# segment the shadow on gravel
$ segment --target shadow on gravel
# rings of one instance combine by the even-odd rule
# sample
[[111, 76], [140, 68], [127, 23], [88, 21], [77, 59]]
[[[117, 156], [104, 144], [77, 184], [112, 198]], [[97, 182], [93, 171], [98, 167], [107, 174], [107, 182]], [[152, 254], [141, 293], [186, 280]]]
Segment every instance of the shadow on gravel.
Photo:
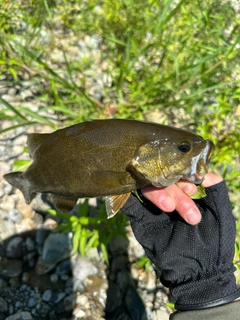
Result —
[[129, 260], [127, 252], [128, 240], [120, 236], [116, 236], [109, 247], [109, 255], [110, 263], [108, 269], [100, 257], [97, 250], [93, 250], [87, 258], [83, 258], [79, 255], [71, 256], [69, 235], [56, 233], [46, 229], [40, 228], [32, 231], [14, 235], [0, 243], [0, 320], [47, 320], [74, 320], [78, 319], [93, 320], [99, 319], [114, 320], [146, 320], [147, 318], [144, 305], [136, 290], [136, 284], [131, 277]]

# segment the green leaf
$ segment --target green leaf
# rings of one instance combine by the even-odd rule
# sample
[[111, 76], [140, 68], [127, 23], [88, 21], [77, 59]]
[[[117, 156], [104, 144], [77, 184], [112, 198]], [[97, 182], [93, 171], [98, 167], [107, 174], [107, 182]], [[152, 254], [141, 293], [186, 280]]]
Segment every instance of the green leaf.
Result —
[[18, 159], [20, 160], [15, 160], [13, 164], [12, 165], [12, 170], [15, 171], [25, 171], [32, 162], [32, 160], [22, 160]]
[[99, 233], [96, 229], [93, 234], [88, 241], [85, 248], [86, 254], [91, 248], [96, 247], [99, 245], [99, 241], [98, 240], [99, 236], [98, 233]]
[[175, 304], [170, 302], [168, 303], [165, 304], [165, 305], [170, 308], [173, 309], [175, 309]]
[[79, 251], [83, 257], [85, 256], [85, 252], [87, 240], [87, 232], [85, 228], [83, 228], [82, 231], [80, 241], [79, 247]]
[[52, 209], [48, 209], [49, 214], [59, 217], [61, 219], [70, 221], [70, 220], [72, 217], [72, 215], [70, 214], [63, 213], [57, 210]]
[[5, 100], [0, 96], [0, 102], [10, 110], [16, 114], [14, 115], [16, 115], [21, 119], [27, 121], [27, 118], [20, 113], [17, 109], [17, 108], [13, 106]]
[[106, 245], [103, 243], [101, 243], [100, 246], [104, 259], [107, 264], [109, 264], [108, 255], [108, 253]]
[[81, 226], [82, 225], [78, 224], [73, 236], [73, 242], [72, 240], [73, 246], [73, 251], [75, 254], [78, 250], [81, 237]]
[[206, 195], [205, 188], [203, 186], [199, 185], [197, 187], [197, 192], [192, 196], [190, 197], [193, 199], [200, 199], [206, 197]]

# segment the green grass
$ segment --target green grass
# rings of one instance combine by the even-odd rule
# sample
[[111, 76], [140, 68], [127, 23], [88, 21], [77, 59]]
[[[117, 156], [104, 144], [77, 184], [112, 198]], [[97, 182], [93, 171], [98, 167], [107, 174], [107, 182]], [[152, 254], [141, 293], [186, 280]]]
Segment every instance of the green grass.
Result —
[[[80, 1], [74, 0], [30, 0], [14, 1], [0, 0], [0, 77], [5, 77], [6, 84], [22, 84], [25, 75], [38, 87], [37, 100], [45, 106], [42, 110], [52, 110], [57, 117], [57, 122], [33, 112], [22, 104], [17, 106], [9, 103], [1, 98], [0, 118], [10, 120], [12, 124], [5, 130], [11, 130], [19, 126], [26, 126], [36, 123], [48, 125], [53, 129], [91, 119], [102, 118], [124, 118], [145, 119], [147, 113], [156, 110], [162, 115], [166, 124], [178, 124], [184, 127], [192, 129], [206, 138], [212, 139], [217, 147], [211, 163], [211, 169], [223, 175], [228, 183], [235, 218], [240, 220], [240, 207], [239, 198], [235, 196], [240, 193], [240, 166], [239, 162], [240, 146], [240, 64], [239, 35], [240, 19], [231, 6], [231, 1], [223, 1], [219, 6], [219, 0], [199, 1], [145, 0], [141, 1], [125, 0]], [[104, 72], [105, 80], [100, 83], [103, 100], [99, 101], [91, 95], [89, 83], [94, 77], [99, 78]], [[87, 42], [85, 37], [94, 37], [95, 43]], [[98, 71], [103, 63], [105, 71]], [[84, 48], [79, 45], [79, 41], [86, 44]], [[80, 53], [74, 55], [72, 51]]]

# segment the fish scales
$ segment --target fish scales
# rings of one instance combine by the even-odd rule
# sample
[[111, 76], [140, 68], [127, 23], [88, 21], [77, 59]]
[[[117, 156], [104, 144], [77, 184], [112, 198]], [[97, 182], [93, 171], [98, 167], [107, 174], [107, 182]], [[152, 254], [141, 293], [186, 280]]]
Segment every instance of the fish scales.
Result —
[[58, 130], [50, 134], [31, 134], [28, 139], [29, 153], [34, 161], [24, 173], [10, 173], [4, 176], [7, 181], [22, 190], [28, 204], [38, 192], [50, 192], [54, 197], [54, 202], [57, 208], [63, 211], [69, 211], [76, 202], [78, 198], [106, 196], [108, 215], [112, 216], [126, 201], [131, 191], [150, 185], [161, 187], [169, 185], [183, 179], [197, 183], [201, 183], [207, 170], [206, 166], [214, 147], [210, 140], [205, 140], [193, 133], [172, 127], [141, 121], [117, 119], [110, 119], [106, 120], [96, 120], [82, 123]]

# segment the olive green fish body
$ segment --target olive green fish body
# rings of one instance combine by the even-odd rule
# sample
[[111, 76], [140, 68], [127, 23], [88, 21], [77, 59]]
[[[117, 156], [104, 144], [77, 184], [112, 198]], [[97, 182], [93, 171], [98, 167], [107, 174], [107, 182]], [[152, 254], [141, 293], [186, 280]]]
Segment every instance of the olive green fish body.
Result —
[[194, 134], [184, 130], [162, 125], [132, 120], [112, 119], [108, 120], [98, 120], [82, 123], [56, 131], [50, 134], [30, 134], [28, 140], [29, 152], [33, 162], [24, 173], [11, 173], [4, 176], [10, 183], [21, 189], [28, 204], [32, 200], [37, 192], [48, 192], [52, 194], [56, 206], [63, 211], [68, 211], [75, 205], [77, 198], [107, 196], [108, 215], [113, 215], [121, 207], [131, 191], [150, 185], [154, 185], [160, 187], [169, 185], [183, 178], [196, 183], [201, 182], [206, 172], [206, 165], [212, 150], [212, 143]]

